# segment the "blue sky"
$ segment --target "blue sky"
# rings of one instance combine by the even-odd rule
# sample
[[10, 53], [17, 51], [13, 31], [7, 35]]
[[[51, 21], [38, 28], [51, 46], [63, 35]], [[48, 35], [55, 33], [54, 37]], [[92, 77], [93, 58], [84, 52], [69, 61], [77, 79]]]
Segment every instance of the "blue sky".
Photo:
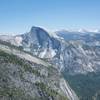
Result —
[[100, 0], [0, 0], [0, 33], [25, 33], [23, 32], [29, 31], [32, 26], [36, 26], [45, 27], [45, 28], [50, 30], [63, 29], [78, 29], [83, 28], [88, 29], [100, 29]]

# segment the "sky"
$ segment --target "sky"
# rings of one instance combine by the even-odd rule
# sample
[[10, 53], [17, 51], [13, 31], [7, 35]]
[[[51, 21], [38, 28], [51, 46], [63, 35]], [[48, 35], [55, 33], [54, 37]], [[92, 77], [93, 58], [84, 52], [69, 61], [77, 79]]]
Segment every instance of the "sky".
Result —
[[32, 26], [38, 26], [46, 29], [50, 31], [51, 30], [53, 31], [63, 29], [81, 29], [79, 28], [88, 29], [100, 29], [100, 0], [0, 0], [0, 33], [14, 33], [19, 34], [24, 33], [29, 31]]

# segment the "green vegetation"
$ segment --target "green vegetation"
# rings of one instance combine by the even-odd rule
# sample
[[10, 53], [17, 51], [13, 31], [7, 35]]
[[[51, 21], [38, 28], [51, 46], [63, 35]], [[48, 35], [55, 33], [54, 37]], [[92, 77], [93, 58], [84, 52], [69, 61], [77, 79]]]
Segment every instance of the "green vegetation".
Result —
[[100, 100], [100, 73], [89, 73], [85, 75], [79, 74], [81, 75], [72, 75], [74, 76], [70, 75], [69, 75], [65, 73], [63, 73], [63, 74], [65, 78], [69, 83], [72, 88], [76, 93], [79, 97], [80, 99], [81, 100]]
[[[44, 76], [45, 78], [45, 75], [41, 75], [40, 72], [41, 68], [40, 70], [36, 69], [38, 68], [32, 67], [32, 63], [28, 61], [27, 61], [24, 59], [22, 59], [15, 55], [7, 53], [1, 50], [0, 51], [0, 65], [1, 63], [0, 70], [1, 68], [0, 75], [0, 100], [49, 100], [47, 99], [51, 98], [55, 100], [67, 100], [67, 97], [60, 94], [55, 90], [49, 87], [45, 84], [41, 82], [39, 83], [35, 83], [35, 85], [37, 88], [36, 92], [37, 90], [41, 95], [42, 93], [41, 97], [34, 97], [34, 98], [27, 94], [27, 92], [26, 92], [21, 88], [17, 88], [12, 81], [10, 77], [11, 75], [11, 78], [14, 74], [15, 76], [14, 75], [15, 79], [18, 71], [18, 77], [20, 77], [21, 81], [25, 81], [23, 75], [23, 73], [28, 71], [29, 72], [34, 74], [39, 77], [42, 77], [42, 80]], [[58, 73], [55, 71], [57, 71], [53, 66], [49, 66], [48, 68], [46, 67], [49, 71], [52, 76], [54, 75], [52, 74]], [[12, 69], [13, 67], [17, 67], [18, 70], [14, 69], [13, 71]], [[47, 79], [46, 83], [48, 81]], [[38, 66], [37, 64], [36, 66]], [[41, 67], [40, 65], [39, 67]], [[34, 67], [34, 64], [33, 65]], [[34, 86], [34, 83], [33, 84]]]
[[[59, 99], [58, 100], [68, 100], [66, 96], [63, 96], [58, 93], [58, 92], [53, 89], [52, 89], [43, 83], [41, 82], [41, 83], [38, 82], [34, 84], [36, 85], [38, 89], [42, 91], [42, 93], [45, 93], [41, 95], [43, 95], [46, 96], [45, 99], [43, 98], [40, 99], [43, 100], [48, 100], [48, 97], [53, 97], [51, 98], [55, 100], [57, 99], [54, 99], [58, 97]], [[46, 95], [45, 94], [46, 92]]]
[[55, 73], [55, 76], [57, 72], [58, 73], [57, 69], [55, 68], [51, 65], [50, 65], [47, 67], [48, 71], [48, 76], [52, 76], [53, 74], [51, 73]]
[[2, 64], [3, 62], [6, 63], [10, 63], [14, 64], [19, 65], [24, 68], [25, 71], [28, 71], [35, 74], [35, 75], [40, 76], [40, 72], [39, 71], [34, 69], [34, 68], [31, 67], [31, 64], [23, 59], [19, 58], [16, 56], [12, 54], [5, 53], [5, 52], [0, 50], [0, 56], [3, 60], [2, 59]]
[[47, 84], [46, 86], [45, 84], [41, 82], [42, 83], [36, 82], [35, 85], [43, 91], [45, 91], [46, 92], [48, 96], [56, 96], [58, 93], [54, 90], [48, 87], [47, 88]]
[[[26, 95], [24, 91], [18, 88], [12, 87], [13, 88], [6, 87], [2, 87], [4, 88], [0, 88], [0, 100], [35, 100], [34, 98], [29, 95]], [[6, 99], [4, 99], [4, 98], [5, 98]]]
[[17, 65], [24, 66], [29, 66], [29, 64], [25, 63], [23, 59], [21, 59], [16, 56], [12, 54], [5, 53], [5, 52], [0, 50], [0, 57], [4, 58], [3, 59], [3, 62], [8, 63], [19, 64]]

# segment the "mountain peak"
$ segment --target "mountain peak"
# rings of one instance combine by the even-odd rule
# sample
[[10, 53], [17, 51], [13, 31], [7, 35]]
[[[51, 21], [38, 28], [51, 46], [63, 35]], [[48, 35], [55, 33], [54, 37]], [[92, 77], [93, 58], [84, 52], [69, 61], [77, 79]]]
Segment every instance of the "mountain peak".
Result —
[[32, 26], [31, 31], [31, 32], [36, 31], [42, 31], [46, 32], [46, 30], [40, 27], [34, 26]]
[[47, 31], [42, 28], [34, 26], [33, 26], [30, 31], [31, 36], [34, 37], [41, 38], [42, 39], [46, 37], [49, 37], [49, 35]]

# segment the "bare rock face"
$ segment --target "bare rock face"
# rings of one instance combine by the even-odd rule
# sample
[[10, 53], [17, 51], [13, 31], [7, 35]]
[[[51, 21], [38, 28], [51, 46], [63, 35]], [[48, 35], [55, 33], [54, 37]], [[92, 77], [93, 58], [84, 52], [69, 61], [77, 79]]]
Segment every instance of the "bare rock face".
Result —
[[41, 58], [51, 58], [55, 56], [57, 52], [57, 48], [58, 50], [60, 46], [60, 42], [56, 39], [55, 39], [48, 34], [49, 33], [44, 30], [44, 29], [37, 27], [32, 27], [29, 33], [24, 34], [22, 35], [23, 39], [22, 44], [24, 48], [24, 50], [31, 51], [29, 52], [33, 53], [33, 55], [39, 56]]

